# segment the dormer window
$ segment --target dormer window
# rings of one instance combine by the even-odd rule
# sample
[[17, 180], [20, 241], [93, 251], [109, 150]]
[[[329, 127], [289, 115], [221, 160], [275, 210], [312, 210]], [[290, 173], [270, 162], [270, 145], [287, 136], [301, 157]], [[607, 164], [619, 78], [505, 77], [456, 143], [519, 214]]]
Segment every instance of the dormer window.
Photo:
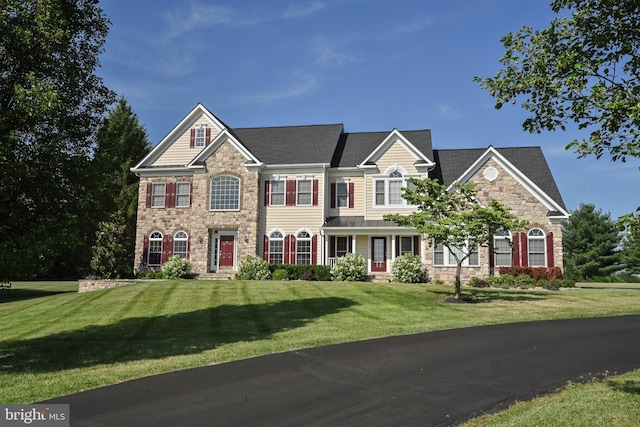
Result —
[[195, 147], [198, 148], [203, 147], [205, 146], [206, 136], [206, 129], [203, 125], [196, 127], [195, 132]]

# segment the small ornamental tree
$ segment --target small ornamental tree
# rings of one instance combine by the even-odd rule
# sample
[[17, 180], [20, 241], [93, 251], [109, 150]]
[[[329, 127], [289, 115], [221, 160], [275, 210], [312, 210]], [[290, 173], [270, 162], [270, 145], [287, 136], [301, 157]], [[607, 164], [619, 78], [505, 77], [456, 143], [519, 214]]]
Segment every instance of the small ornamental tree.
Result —
[[525, 228], [528, 222], [520, 220], [505, 207], [494, 199], [490, 200], [487, 207], [480, 204], [476, 197], [475, 185], [455, 183], [449, 189], [435, 180], [410, 178], [408, 181], [412, 184], [412, 188], [405, 188], [402, 197], [416, 207], [416, 211], [408, 215], [394, 214], [385, 215], [384, 219], [405, 227], [413, 227], [435, 245], [441, 244], [447, 248], [456, 261], [455, 288], [455, 299], [461, 299], [461, 269], [463, 262], [476, 252], [478, 247], [489, 247], [493, 241], [493, 236], [498, 229], [517, 231]]

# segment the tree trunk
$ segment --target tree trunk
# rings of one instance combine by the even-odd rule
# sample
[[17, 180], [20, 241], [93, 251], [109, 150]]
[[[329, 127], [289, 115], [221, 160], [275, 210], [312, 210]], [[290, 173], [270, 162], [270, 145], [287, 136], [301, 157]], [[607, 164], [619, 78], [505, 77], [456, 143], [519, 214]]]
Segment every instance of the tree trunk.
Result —
[[460, 261], [457, 265], [456, 269], [455, 282], [455, 293], [454, 298], [455, 300], [459, 300], [461, 295], [461, 267], [462, 261]]

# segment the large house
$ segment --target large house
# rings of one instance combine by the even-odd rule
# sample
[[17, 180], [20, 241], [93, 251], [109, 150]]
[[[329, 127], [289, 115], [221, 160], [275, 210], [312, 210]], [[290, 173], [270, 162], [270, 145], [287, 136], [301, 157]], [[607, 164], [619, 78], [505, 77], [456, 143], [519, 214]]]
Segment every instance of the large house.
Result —
[[200, 278], [236, 272], [240, 261], [249, 255], [257, 255], [274, 264], [312, 264], [333, 265], [335, 259], [349, 252], [361, 254], [367, 261], [369, 274], [385, 276], [398, 256], [408, 253], [419, 255], [427, 265], [431, 279], [453, 280], [456, 263], [446, 247], [432, 245], [413, 229], [401, 227], [382, 219], [388, 213], [410, 213], [415, 209], [402, 198], [402, 189], [409, 177], [436, 179], [447, 185], [457, 182], [477, 184], [479, 202], [486, 203], [493, 197], [531, 224], [527, 231], [514, 233], [506, 230], [495, 236], [495, 252], [492, 257], [484, 247], [466, 261], [463, 267], [463, 280], [473, 276], [486, 277], [493, 266], [562, 266], [562, 244], [561, 221], [569, 215], [541, 149], [537, 147], [433, 150], [430, 130], [345, 133], [343, 124], [250, 128], [231, 128], [199, 103], [132, 171], [140, 177], [135, 268], [159, 268], [173, 253], [187, 257]]

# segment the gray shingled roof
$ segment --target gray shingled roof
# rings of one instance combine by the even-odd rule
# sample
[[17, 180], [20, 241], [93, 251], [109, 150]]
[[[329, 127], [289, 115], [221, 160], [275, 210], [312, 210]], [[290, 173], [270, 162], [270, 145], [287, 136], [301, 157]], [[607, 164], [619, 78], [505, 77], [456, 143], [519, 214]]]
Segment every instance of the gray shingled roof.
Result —
[[[564, 209], [567, 209], [542, 151], [540, 147], [511, 147], [509, 148], [497, 148], [495, 149]], [[450, 149], [433, 151], [436, 168], [430, 175], [446, 185], [450, 185], [457, 179], [487, 150], [481, 147], [480, 149]]]
[[262, 162], [268, 165], [291, 164], [329, 164], [334, 153], [343, 131], [343, 124], [331, 124], [329, 125], [294, 126], [257, 128], [236, 128], [231, 131], [247, 149]]
[[[331, 163], [331, 167], [353, 167], [362, 163], [384, 140], [392, 131], [385, 132], [370, 132], [346, 133], [342, 135]], [[415, 130], [411, 131], [400, 131], [409, 141], [429, 159], [433, 161], [433, 154], [431, 136], [430, 130]]]

